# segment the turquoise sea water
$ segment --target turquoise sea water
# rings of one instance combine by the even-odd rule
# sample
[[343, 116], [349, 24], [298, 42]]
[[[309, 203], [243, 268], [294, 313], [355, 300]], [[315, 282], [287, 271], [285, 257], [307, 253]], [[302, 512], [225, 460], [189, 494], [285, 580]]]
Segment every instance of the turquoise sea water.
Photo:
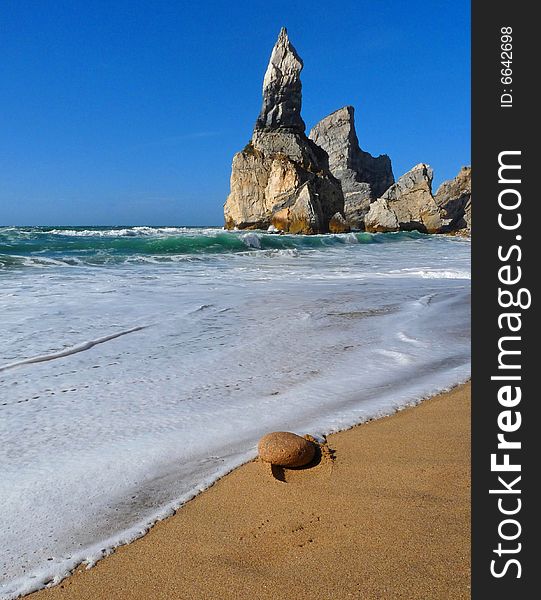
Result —
[[251, 249], [272, 251], [277, 250], [306, 250], [338, 247], [348, 244], [396, 243], [403, 240], [417, 239], [421, 236], [416, 232], [402, 232], [387, 236], [379, 236], [367, 233], [353, 233], [345, 235], [320, 235], [310, 236], [280, 235], [261, 232], [230, 232], [217, 228], [157, 227], [5, 227], [0, 229], [0, 268], [62, 264], [73, 265], [97, 265], [127, 263], [136, 261], [173, 260], [175, 256], [188, 256], [199, 257], [209, 254], [222, 254], [246, 252]]

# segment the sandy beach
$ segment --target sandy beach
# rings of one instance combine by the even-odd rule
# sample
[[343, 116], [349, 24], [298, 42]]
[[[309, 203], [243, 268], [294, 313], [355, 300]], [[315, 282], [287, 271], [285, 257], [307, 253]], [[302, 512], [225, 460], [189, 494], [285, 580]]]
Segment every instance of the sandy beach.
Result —
[[334, 599], [455, 599], [470, 598], [470, 387], [469, 383], [393, 415], [328, 437], [329, 446], [335, 453], [335, 461], [324, 458], [311, 469], [285, 471], [285, 482], [274, 479], [267, 465], [254, 461], [235, 470], [134, 543], [121, 548], [89, 570], [82, 567], [56, 587], [31, 594], [32, 600], [84, 600], [213, 599], [290, 599], [311, 598]]

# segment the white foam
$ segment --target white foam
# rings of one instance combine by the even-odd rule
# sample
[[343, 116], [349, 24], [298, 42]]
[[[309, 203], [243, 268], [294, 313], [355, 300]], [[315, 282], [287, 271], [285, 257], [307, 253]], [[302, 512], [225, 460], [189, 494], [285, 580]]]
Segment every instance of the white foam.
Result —
[[429, 269], [404, 269], [400, 271], [394, 271], [398, 274], [406, 274], [410, 276], [417, 276], [429, 279], [471, 279], [471, 272], [457, 269], [445, 269], [431, 268]]
[[[148, 236], [174, 236], [182, 234], [197, 235], [216, 235], [225, 231], [215, 228], [175, 227], [161, 227], [133, 226], [135, 227], [103, 229], [105, 228], [95, 229], [47, 229], [40, 232], [44, 235], [53, 235], [73, 237], [125, 237]], [[31, 234], [36, 235], [35, 229]]]
[[253, 248], [260, 249], [261, 247], [261, 237], [256, 233], [251, 232], [240, 235], [242, 240], [249, 248]]

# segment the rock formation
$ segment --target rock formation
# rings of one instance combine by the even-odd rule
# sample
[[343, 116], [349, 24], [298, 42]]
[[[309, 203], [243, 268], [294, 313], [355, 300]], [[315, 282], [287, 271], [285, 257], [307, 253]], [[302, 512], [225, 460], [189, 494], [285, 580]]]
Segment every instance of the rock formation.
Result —
[[461, 231], [469, 232], [471, 227], [471, 167], [464, 167], [455, 179], [444, 182], [433, 197], [432, 191], [433, 170], [422, 162], [395, 182], [389, 157], [385, 154], [375, 158], [360, 148], [355, 128], [353, 107], [345, 106], [320, 121], [306, 137], [305, 124], [301, 116], [302, 88], [300, 76], [304, 64], [288, 38], [286, 29], [282, 28], [272, 52], [263, 82], [263, 104], [247, 147], [233, 157], [230, 193], [224, 206], [225, 228], [230, 229], [267, 229], [271, 231], [308, 234], [349, 232], [350, 227], [375, 232], [414, 230], [429, 233]]
[[442, 230], [443, 222], [440, 215], [440, 211], [432, 194], [431, 188], [433, 176], [433, 171], [428, 165], [421, 163], [404, 175], [383, 194], [381, 198], [372, 203], [365, 219], [365, 226], [367, 231], [376, 232], [382, 232], [402, 230], [416, 230], [427, 233], [436, 233]]
[[285, 28], [282, 28], [277, 41], [273, 49], [264, 78], [263, 87], [263, 105], [256, 123], [256, 129], [269, 130], [284, 129], [304, 133], [305, 125], [301, 117], [302, 93], [302, 87], [300, 79], [300, 73], [303, 67], [303, 62], [290, 42]]
[[340, 180], [345, 202], [345, 217], [351, 227], [359, 229], [364, 228], [364, 218], [369, 209], [371, 202], [380, 197], [394, 182], [394, 178], [390, 158], [386, 155], [374, 157], [360, 148], [355, 128], [354, 117], [354, 107], [346, 106], [334, 112], [320, 121], [310, 132], [309, 138], [326, 151], [329, 158], [329, 169], [334, 176]]
[[233, 160], [231, 179], [231, 190], [224, 207], [225, 226], [229, 229], [257, 229], [273, 227], [281, 231], [306, 234], [348, 231], [343, 215], [344, 199], [340, 183], [329, 170], [327, 153], [305, 136], [305, 125], [301, 117], [301, 86], [300, 75], [303, 63], [288, 38], [287, 31], [283, 28], [273, 49], [263, 83], [263, 104], [250, 141], [243, 151], [236, 154]]
[[462, 168], [455, 178], [442, 183], [436, 192], [435, 199], [442, 215], [444, 231], [460, 231], [464, 230], [465, 234], [471, 232], [471, 167], [467, 166]]

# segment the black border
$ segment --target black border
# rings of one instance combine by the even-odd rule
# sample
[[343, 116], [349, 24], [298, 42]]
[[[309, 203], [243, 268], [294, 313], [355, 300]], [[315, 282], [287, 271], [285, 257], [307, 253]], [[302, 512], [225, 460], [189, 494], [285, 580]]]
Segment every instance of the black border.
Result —
[[[535, 180], [541, 176], [534, 138], [538, 138], [539, 119], [532, 106], [536, 100], [532, 82], [537, 83], [539, 50], [537, 43], [541, 37], [533, 14], [535, 3], [472, 0], [472, 188], [474, 197], [472, 247], [472, 595], [473, 599], [534, 598], [541, 594], [534, 584], [541, 567], [538, 563], [538, 526], [537, 513], [541, 508], [539, 472], [537, 457], [541, 458], [538, 441], [541, 436], [536, 372], [541, 373], [541, 348], [537, 343], [537, 332], [534, 328], [534, 312], [537, 308], [541, 232], [537, 233], [539, 193], [534, 190]], [[506, 311], [498, 306], [498, 271], [502, 264], [497, 255], [500, 244], [505, 248], [516, 242], [516, 234], [521, 234], [521, 261], [522, 279], [518, 287], [528, 288], [532, 294], [532, 307], [522, 311], [521, 376], [522, 401], [517, 408], [521, 412], [522, 424], [514, 439], [520, 440], [523, 446], [512, 455], [522, 464], [520, 484], [522, 507], [517, 516], [523, 530], [516, 541], [522, 544], [521, 551], [514, 555], [521, 563], [521, 578], [516, 577], [518, 569], [511, 566], [504, 577], [496, 578], [490, 572], [491, 561], [498, 557], [493, 551], [499, 542], [498, 525], [504, 517], [497, 509], [498, 496], [489, 494], [489, 490], [498, 487], [498, 474], [490, 471], [490, 455], [497, 451], [498, 415], [502, 409], [496, 394], [502, 382], [491, 381], [491, 376], [498, 374], [498, 341], [502, 333], [498, 327], [498, 314]], [[522, 224], [519, 231], [505, 231], [498, 226], [498, 195], [503, 187], [498, 182], [498, 154], [507, 150], [520, 150], [521, 184], [514, 187], [520, 191]], [[501, 79], [501, 27], [513, 27], [513, 85], [503, 85]], [[513, 106], [502, 108], [499, 100], [504, 88], [512, 89]]]

